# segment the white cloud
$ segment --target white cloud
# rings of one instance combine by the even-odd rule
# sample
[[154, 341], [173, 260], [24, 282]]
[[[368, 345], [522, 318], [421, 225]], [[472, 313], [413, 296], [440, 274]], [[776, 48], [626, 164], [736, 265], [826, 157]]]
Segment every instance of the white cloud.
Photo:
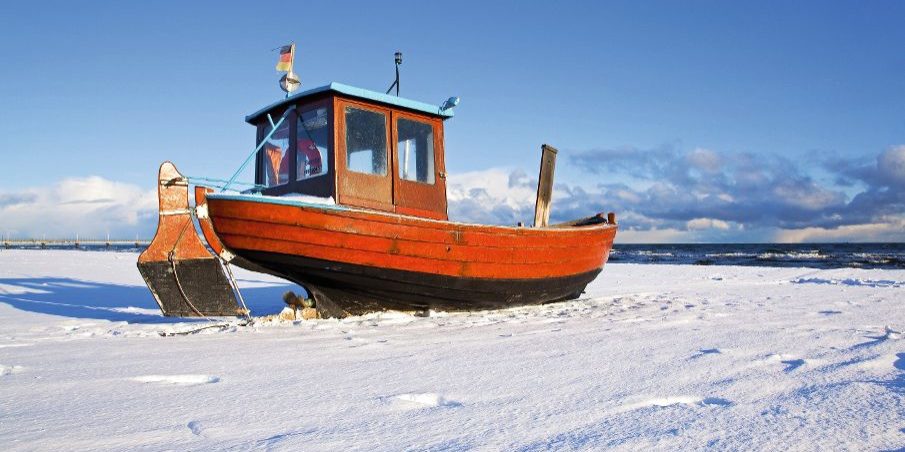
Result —
[[660, 243], [688, 243], [696, 241], [697, 236], [687, 231], [670, 228], [666, 229], [652, 229], [644, 230], [620, 228], [617, 233], [616, 242], [621, 243], [651, 244]]
[[450, 219], [454, 221], [514, 225], [520, 221], [527, 223], [533, 219], [536, 189], [523, 171], [512, 171], [496, 168], [492, 169], [450, 175], [447, 190]]
[[[818, 241], [905, 241], [905, 221], [898, 217], [888, 217], [881, 220], [835, 228], [804, 225], [800, 228], [790, 227], [784, 228], [764, 223], [756, 217], [752, 217], [753, 222], [728, 217], [723, 219], [708, 215], [692, 216], [689, 220], [678, 216], [658, 215], [663, 212], [673, 213], [666, 209], [649, 209], [652, 202], [679, 209], [684, 216], [697, 208], [696, 204], [717, 199], [731, 204], [733, 197], [726, 193], [704, 194], [705, 201], [685, 201], [688, 191], [679, 190], [675, 184], [656, 182], [645, 192], [638, 192], [620, 184], [600, 187], [596, 190], [561, 184], [555, 185], [551, 216], [551, 222], [567, 221], [601, 212], [616, 211], [619, 223], [617, 243], [644, 243], [774, 241], [787, 242]], [[528, 225], [532, 221], [536, 192], [536, 181], [531, 179], [521, 170], [495, 169], [451, 175], [448, 189], [450, 218], [455, 221], [513, 225], [520, 221]], [[801, 186], [795, 187], [779, 183], [773, 186], [788, 197], [781, 202], [794, 205], [802, 212], [824, 205], [832, 199], [824, 190], [810, 191]], [[832, 221], [844, 221], [843, 215], [835, 212], [824, 215]], [[771, 208], [768, 203], [762, 209]]]
[[[669, 146], [629, 152], [623, 150], [595, 149], [571, 154], [568, 161], [592, 175], [604, 174], [633, 177], [632, 186], [602, 186], [604, 199], [616, 204], [616, 210], [634, 210], [649, 221], [635, 225], [665, 229], [684, 229], [706, 226], [695, 220], [702, 218], [719, 220], [734, 226], [733, 231], [756, 230], [769, 234], [778, 229], [826, 228], [830, 229], [845, 225], [882, 223], [880, 218], [905, 211], [905, 145], [897, 145], [880, 152], [872, 163], [863, 157], [849, 160], [795, 162], [778, 154], [743, 152], [716, 152], [702, 148], [686, 151]], [[820, 164], [831, 178], [814, 179], [815, 164]], [[857, 189], [853, 188], [856, 181], [864, 183]], [[641, 188], [639, 182], [650, 183], [646, 188]], [[724, 234], [718, 239], [723, 240], [730, 238]]]
[[143, 238], [150, 238], [156, 225], [157, 198], [155, 190], [146, 190], [132, 184], [117, 182], [100, 177], [93, 177], [65, 179], [51, 186], [24, 189], [20, 191], [0, 193], [0, 234], [21, 238], [37, 238], [45, 235], [49, 238], [70, 238], [77, 234], [83, 237], [104, 237], [107, 233], [116, 238], [133, 238], [137, 235]]
[[835, 206], [839, 204], [840, 200], [840, 195], [836, 192], [831, 191], [815, 185], [806, 186], [780, 183], [776, 185], [772, 191], [777, 200], [781, 200], [787, 205], [796, 207], [802, 209], [815, 211]]
[[722, 166], [722, 159], [713, 151], [701, 148], [697, 148], [689, 153], [686, 158], [692, 167], [701, 171], [709, 173], [714, 173], [720, 170]]
[[[795, 184], [779, 176], [781, 165], [773, 162], [768, 185], [744, 191], [740, 177], [725, 181], [726, 168], [745, 165], [743, 161], [731, 163], [723, 156], [710, 155], [710, 151], [695, 150], [690, 157], [672, 161], [695, 161], [694, 168], [723, 168], [719, 172], [693, 178], [694, 187], [683, 187], [681, 174], [673, 177], [648, 177], [649, 186], [643, 190], [616, 183], [591, 188], [570, 183], [557, 183], [554, 188], [551, 222], [567, 221], [603, 212], [616, 211], [621, 226], [616, 240], [621, 243], [760, 241], [905, 241], [905, 220], [901, 208], [905, 194], [897, 183], [905, 163], [905, 146], [895, 146], [879, 155], [871, 177], [888, 181], [885, 185], [873, 185], [847, 204], [840, 203], [833, 191], [799, 175]], [[66, 179], [49, 186], [0, 192], [0, 236], [10, 232], [13, 237], [93, 237], [100, 238], [108, 233], [115, 238], [152, 237], [156, 223], [156, 191], [99, 177]], [[494, 169], [449, 175], [448, 188], [450, 220], [483, 224], [532, 224], [537, 184], [524, 170]]]
[[825, 242], [900, 242], [905, 241], [905, 217], [891, 218], [887, 221], [875, 223], [841, 226], [836, 228], [826, 228], [812, 227], [797, 229], [786, 229], [778, 231], [773, 237], [775, 242], [780, 243]]
[[708, 218], [695, 218], [697, 219], [690, 220], [686, 222], [686, 228], [690, 230], [703, 230], [712, 229], [727, 230], [731, 228], [728, 222], [716, 219]]
[[900, 145], [889, 148], [877, 157], [877, 167], [880, 174], [888, 183], [905, 187], [905, 145]]

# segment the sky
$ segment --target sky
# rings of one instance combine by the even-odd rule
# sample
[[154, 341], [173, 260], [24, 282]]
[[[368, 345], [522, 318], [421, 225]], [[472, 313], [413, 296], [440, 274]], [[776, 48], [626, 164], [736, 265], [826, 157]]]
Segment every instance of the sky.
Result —
[[726, 242], [905, 241], [905, 10], [905, 3], [888, 1], [860, 2], [656, 2], [73, 2], [9, 3], [0, 19], [0, 234], [18, 237], [152, 236], [156, 221], [155, 175], [160, 162], [172, 159], [184, 174], [221, 178], [231, 176], [254, 146], [254, 132], [243, 117], [281, 98], [274, 47], [296, 41], [296, 68], [306, 89], [335, 81], [382, 92], [393, 80], [393, 52], [403, 51], [401, 96], [436, 104], [455, 94], [462, 100], [445, 128], [451, 218], [499, 225], [531, 222], [541, 143], [559, 148], [552, 218], [566, 220], [599, 212], [617, 211], [621, 226], [617, 242]]

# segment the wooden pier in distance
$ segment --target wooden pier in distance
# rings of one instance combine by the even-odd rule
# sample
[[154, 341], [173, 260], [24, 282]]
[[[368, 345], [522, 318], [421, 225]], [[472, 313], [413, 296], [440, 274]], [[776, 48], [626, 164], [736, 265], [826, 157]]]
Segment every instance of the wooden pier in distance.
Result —
[[53, 248], [66, 248], [103, 247], [108, 248], [133, 246], [137, 248], [141, 247], [145, 247], [150, 244], [150, 240], [95, 239], [79, 239], [81, 238], [70, 239], [7, 239], [0, 241], [1, 246], [6, 249], [17, 248], [38, 248], [42, 249]]

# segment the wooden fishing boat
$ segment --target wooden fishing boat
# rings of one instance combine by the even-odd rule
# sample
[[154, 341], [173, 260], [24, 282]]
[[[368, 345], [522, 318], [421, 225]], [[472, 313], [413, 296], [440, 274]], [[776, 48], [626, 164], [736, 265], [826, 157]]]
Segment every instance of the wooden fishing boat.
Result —
[[[242, 299], [229, 273], [229, 264], [279, 276], [302, 286], [313, 298], [319, 315], [337, 317], [383, 310], [477, 310], [553, 302], [577, 297], [604, 267], [616, 233], [615, 214], [599, 214], [563, 224], [547, 225], [556, 150], [543, 146], [535, 227], [478, 225], [448, 221], [443, 127], [458, 100], [453, 98], [440, 107], [335, 83], [287, 97], [245, 118], [256, 127], [255, 188], [242, 193], [195, 185], [195, 208], [189, 208], [188, 193], [191, 180], [181, 175], [169, 161], [161, 166], [159, 179], [160, 213], [158, 231], [150, 247], [139, 257], [139, 268], [166, 316], [231, 315], [247, 313], [236, 301]], [[207, 244], [195, 234], [195, 220]]]

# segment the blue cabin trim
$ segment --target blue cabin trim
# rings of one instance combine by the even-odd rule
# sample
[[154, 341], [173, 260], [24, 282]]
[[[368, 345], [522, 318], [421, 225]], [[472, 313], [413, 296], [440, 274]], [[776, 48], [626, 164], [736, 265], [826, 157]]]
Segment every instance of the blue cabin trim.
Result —
[[454, 113], [452, 108], [444, 110], [439, 106], [368, 90], [333, 82], [331, 84], [300, 92], [272, 104], [245, 117], [245, 121], [251, 124], [256, 124], [266, 113], [282, 106], [293, 104], [307, 97], [326, 92], [336, 92], [354, 98], [367, 100], [424, 113], [445, 119], [453, 117]]

